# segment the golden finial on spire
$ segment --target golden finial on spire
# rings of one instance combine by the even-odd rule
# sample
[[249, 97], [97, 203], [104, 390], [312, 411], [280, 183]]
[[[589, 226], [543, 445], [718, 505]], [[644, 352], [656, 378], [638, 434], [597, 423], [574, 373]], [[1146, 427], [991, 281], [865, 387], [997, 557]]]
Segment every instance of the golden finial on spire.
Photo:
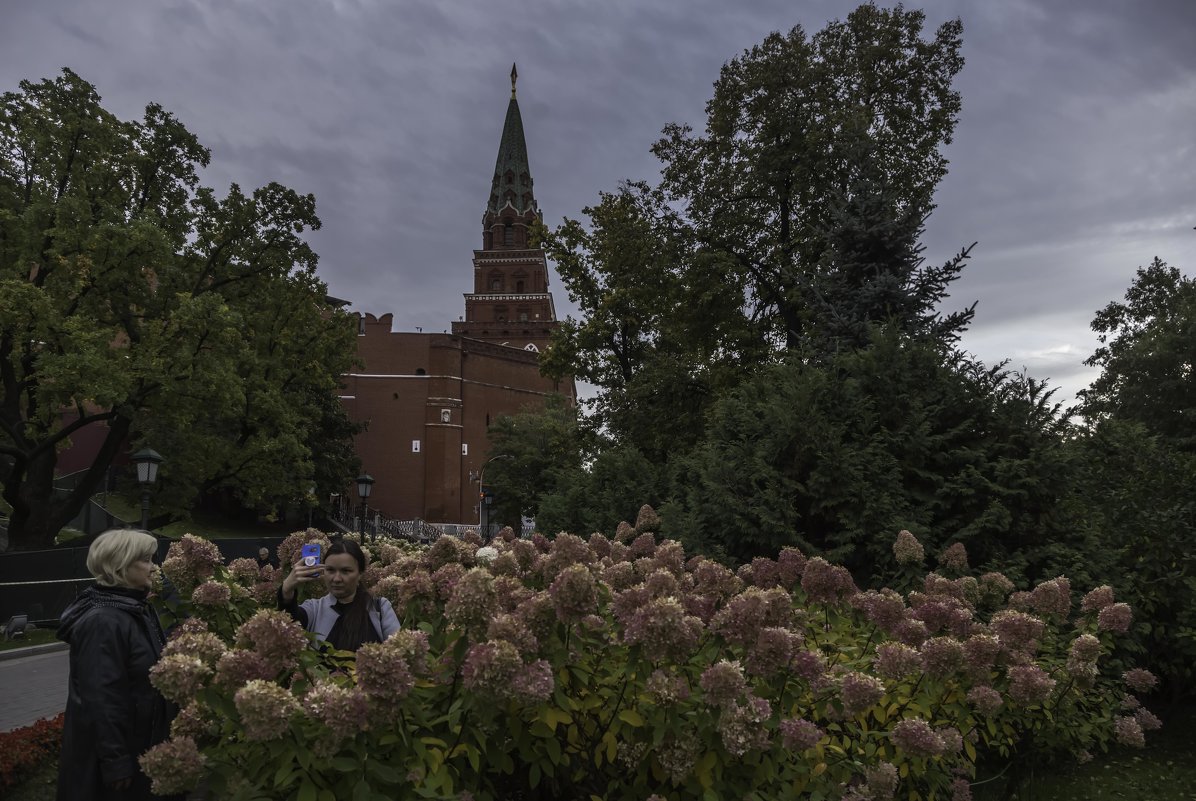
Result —
[[511, 95], [513, 100], [516, 96], [516, 83], [518, 75], [515, 63], [513, 63], [512, 68], [510, 75], [511, 79], [512, 94]]

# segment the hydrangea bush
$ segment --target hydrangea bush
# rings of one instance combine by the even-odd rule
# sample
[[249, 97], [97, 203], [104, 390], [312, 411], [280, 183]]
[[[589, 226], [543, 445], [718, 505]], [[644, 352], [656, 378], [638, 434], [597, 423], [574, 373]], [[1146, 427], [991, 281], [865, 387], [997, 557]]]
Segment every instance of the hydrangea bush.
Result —
[[[142, 763], [160, 793], [183, 792], [204, 781], [212, 797], [236, 799], [530, 798], [753, 799], [968, 799], [978, 772], [1027, 750], [1084, 758], [1115, 743], [1137, 746], [1159, 722], [1134, 696], [1153, 687], [1148, 671], [1111, 672], [1109, 655], [1133, 614], [1103, 586], [1076, 602], [1066, 577], [1020, 592], [1001, 574], [970, 575], [962, 545], [944, 551], [941, 567], [904, 594], [891, 589], [859, 591], [846, 569], [790, 549], [733, 570], [650, 533], [655, 515], [645, 509], [635, 527], [623, 523], [614, 536], [501, 537], [487, 547], [476, 537], [443, 537], [425, 549], [386, 539], [364, 544], [371, 561], [365, 580], [373, 593], [390, 599], [404, 624], [398, 635], [353, 654], [317, 649], [299, 625], [272, 606], [279, 575], [264, 575], [238, 560], [225, 569], [213, 544], [189, 538], [173, 546], [162, 570], [179, 591], [179, 624], [152, 675], [153, 684], [182, 708], [169, 740], [144, 755]], [[328, 538], [313, 530], [293, 534], [278, 550], [285, 565], [304, 543]], [[905, 531], [896, 543], [906, 566], [922, 563], [925, 553]]]

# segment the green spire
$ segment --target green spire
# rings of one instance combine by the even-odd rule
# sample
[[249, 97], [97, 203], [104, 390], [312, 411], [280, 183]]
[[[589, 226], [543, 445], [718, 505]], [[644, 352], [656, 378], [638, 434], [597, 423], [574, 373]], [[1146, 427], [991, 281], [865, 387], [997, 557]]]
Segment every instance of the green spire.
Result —
[[519, 214], [536, 208], [532, 190], [532, 185], [523, 126], [515, 92], [515, 86], [518, 75], [513, 63], [511, 74], [511, 97], [509, 102], [492, 183], [492, 188], [487, 209], [492, 212], [499, 212], [509, 201]]

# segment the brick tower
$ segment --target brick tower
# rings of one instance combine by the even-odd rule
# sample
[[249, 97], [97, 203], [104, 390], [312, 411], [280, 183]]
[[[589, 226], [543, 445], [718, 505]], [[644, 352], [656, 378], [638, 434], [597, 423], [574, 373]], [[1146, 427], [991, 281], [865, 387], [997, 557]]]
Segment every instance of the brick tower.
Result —
[[484, 244], [473, 254], [474, 292], [465, 294], [465, 317], [451, 325], [453, 334], [537, 352], [544, 349], [556, 324], [553, 300], [548, 290], [548, 268], [543, 250], [529, 245], [531, 227], [543, 219], [534, 196], [523, 126], [516, 96], [517, 71], [513, 64], [511, 75], [511, 93], [490, 192], [482, 222]]

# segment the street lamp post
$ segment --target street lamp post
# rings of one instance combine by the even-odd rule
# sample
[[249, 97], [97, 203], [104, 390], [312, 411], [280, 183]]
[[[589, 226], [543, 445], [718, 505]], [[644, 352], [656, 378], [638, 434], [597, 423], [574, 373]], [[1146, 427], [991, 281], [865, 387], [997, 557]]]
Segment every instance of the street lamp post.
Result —
[[165, 460], [162, 456], [148, 447], [142, 449], [131, 457], [137, 468], [138, 482], [142, 487], [141, 506], [141, 528], [146, 531], [149, 527], [150, 495], [151, 489], [156, 481], [159, 465]]
[[375, 479], [368, 474], [363, 473], [356, 480], [359, 497], [361, 501], [361, 514], [359, 530], [363, 541], [365, 540], [365, 524], [368, 507], [367, 502], [372, 490]]
[[484, 473], [487, 466], [494, 461], [502, 459], [513, 460], [514, 456], [507, 454], [499, 454], [489, 458], [481, 467], [478, 474], [479, 489], [478, 494], [479, 499], [478, 512], [478, 523], [483, 539], [488, 542], [490, 538], [488, 534], [490, 523], [489, 511], [484, 483]]

